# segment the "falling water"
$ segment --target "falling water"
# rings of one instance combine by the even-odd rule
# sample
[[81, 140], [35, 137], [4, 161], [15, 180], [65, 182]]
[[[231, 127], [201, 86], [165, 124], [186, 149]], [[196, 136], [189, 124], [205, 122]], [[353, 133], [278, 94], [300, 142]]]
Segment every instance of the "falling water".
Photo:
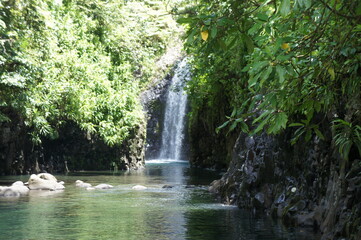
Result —
[[162, 143], [160, 151], [160, 159], [171, 159], [180, 160], [182, 156], [182, 148], [184, 137], [184, 122], [186, 110], [187, 100], [187, 95], [183, 89], [184, 83], [188, 80], [190, 76], [189, 67], [186, 60], [185, 58], [178, 66], [172, 79], [169, 89], [166, 104], [164, 120], [162, 136]]

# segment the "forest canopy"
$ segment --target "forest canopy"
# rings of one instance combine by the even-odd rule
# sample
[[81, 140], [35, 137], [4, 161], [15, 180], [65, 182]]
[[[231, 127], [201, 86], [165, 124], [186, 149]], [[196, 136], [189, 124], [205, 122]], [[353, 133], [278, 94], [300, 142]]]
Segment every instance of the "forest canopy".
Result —
[[139, 95], [156, 76], [156, 62], [178, 36], [179, 30], [171, 15], [167, 14], [169, 1], [134, 1], [112, 0], [108, 1], [96, 0], [1, 0], [0, 8], [0, 122], [11, 122], [11, 112], [16, 112], [25, 123], [35, 144], [41, 144], [43, 137], [54, 139], [58, 137], [60, 127], [67, 122], [73, 122], [90, 135], [97, 135], [109, 145], [119, 144], [129, 136], [130, 132], [144, 121]]
[[247, 133], [254, 134], [265, 131], [269, 134], [277, 134], [287, 129], [293, 129], [292, 143], [317, 137], [322, 140], [328, 137], [323, 134], [332, 128], [332, 138], [342, 157], [346, 160], [352, 146], [356, 146], [361, 154], [361, 102], [360, 95], [361, 73], [361, 2], [344, 0], [251, 0], [239, 1], [235, 0], [215, 1], [199, 0], [196, 5], [189, 1], [188, 7], [177, 10], [180, 15], [178, 22], [187, 26], [186, 45], [187, 52], [193, 55], [193, 78], [188, 85], [194, 117], [201, 106], [213, 106], [217, 95], [224, 94], [228, 100], [230, 108], [222, 124], [220, 123], [217, 131], [231, 131], [237, 128]]

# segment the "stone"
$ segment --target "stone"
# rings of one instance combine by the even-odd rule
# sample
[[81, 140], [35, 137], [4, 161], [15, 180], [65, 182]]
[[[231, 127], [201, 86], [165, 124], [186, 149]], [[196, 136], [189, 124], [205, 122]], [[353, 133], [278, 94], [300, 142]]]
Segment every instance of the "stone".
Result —
[[27, 195], [29, 191], [29, 188], [25, 186], [23, 182], [19, 181], [12, 183], [11, 189], [14, 191], [16, 191], [20, 193], [20, 195]]
[[[108, 184], [100, 184], [94, 187], [96, 189], [108, 189], [113, 188], [113, 186]], [[89, 190], [91, 190], [90, 188]]]
[[7, 197], [20, 197], [21, 195], [18, 191], [14, 190], [10, 187], [1, 187], [0, 192], [0, 196]]
[[309, 212], [311, 213], [301, 214], [297, 214], [296, 217], [297, 224], [302, 226], [313, 227], [315, 224], [315, 212]]
[[0, 189], [0, 196], [5, 197], [19, 197], [25, 195], [27, 195], [29, 191], [29, 188], [26, 187], [23, 182], [19, 181], [18, 181], [9, 186], [1, 186]]
[[52, 174], [46, 173], [41, 173], [37, 175], [39, 178], [46, 180], [53, 181], [57, 182], [58, 181]]
[[136, 185], [131, 188], [134, 190], [143, 190], [147, 189], [147, 187], [140, 185]]
[[28, 183], [30, 191], [31, 190], [51, 190], [53, 191], [58, 190], [62, 190], [65, 188], [62, 184], [57, 182], [56, 178], [50, 174], [46, 174], [42, 173], [37, 175], [36, 174], [32, 174], [29, 179]]
[[86, 188], [90, 188], [93, 186], [89, 183], [86, 183], [80, 180], [76, 180], [76, 182], [75, 182], [77, 187]]
[[263, 193], [261, 192], [260, 192], [256, 194], [254, 198], [258, 201], [261, 206], [263, 206], [265, 201], [265, 197]]

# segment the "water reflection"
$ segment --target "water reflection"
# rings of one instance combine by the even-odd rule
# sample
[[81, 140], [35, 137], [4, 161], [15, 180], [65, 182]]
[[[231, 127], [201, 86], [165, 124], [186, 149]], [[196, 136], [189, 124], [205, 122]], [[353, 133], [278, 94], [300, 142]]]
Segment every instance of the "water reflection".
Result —
[[[115, 175], [110, 172], [87, 172], [64, 176], [56, 176], [65, 182], [66, 189], [61, 192], [32, 191], [30, 195], [13, 200], [0, 199], [0, 229], [1, 239], [130, 239], [274, 239], [318, 239], [314, 235], [307, 233], [300, 233], [298, 229], [288, 229], [266, 217], [256, 217], [235, 207], [226, 206], [216, 203], [211, 195], [207, 191], [207, 185], [213, 180], [219, 177], [216, 172], [190, 169], [187, 163], [182, 162], [172, 163], [149, 163], [143, 172], [121, 172]], [[80, 179], [95, 185], [101, 183], [107, 183], [113, 185], [114, 189], [89, 191], [75, 187], [74, 181]], [[137, 184], [146, 185], [148, 189], [141, 191], [132, 190], [132, 186]], [[19, 177], [1, 177], [0, 182], [11, 182], [19, 179]], [[165, 189], [161, 187], [166, 184], [174, 187]]]

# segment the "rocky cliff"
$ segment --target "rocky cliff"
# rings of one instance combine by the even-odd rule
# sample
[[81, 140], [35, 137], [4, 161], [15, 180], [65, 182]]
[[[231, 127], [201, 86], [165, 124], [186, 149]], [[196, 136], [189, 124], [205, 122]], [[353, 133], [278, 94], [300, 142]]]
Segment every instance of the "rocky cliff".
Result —
[[291, 147], [290, 140], [291, 132], [286, 132], [278, 136], [271, 136], [264, 133], [256, 136], [249, 136], [245, 134], [240, 134], [232, 151], [232, 159], [227, 171], [221, 179], [213, 182], [210, 188], [211, 192], [217, 194], [221, 201], [231, 204], [236, 204], [240, 207], [261, 211], [283, 219], [285, 223], [313, 228], [322, 233], [322, 239], [340, 239], [344, 238], [355, 239], [361, 239], [361, 204], [359, 200], [361, 196], [361, 165], [356, 153], [351, 156], [345, 181], [341, 181], [340, 175], [339, 158], [337, 152], [332, 151], [331, 141], [320, 141], [316, 136], [310, 143], [300, 143]]

